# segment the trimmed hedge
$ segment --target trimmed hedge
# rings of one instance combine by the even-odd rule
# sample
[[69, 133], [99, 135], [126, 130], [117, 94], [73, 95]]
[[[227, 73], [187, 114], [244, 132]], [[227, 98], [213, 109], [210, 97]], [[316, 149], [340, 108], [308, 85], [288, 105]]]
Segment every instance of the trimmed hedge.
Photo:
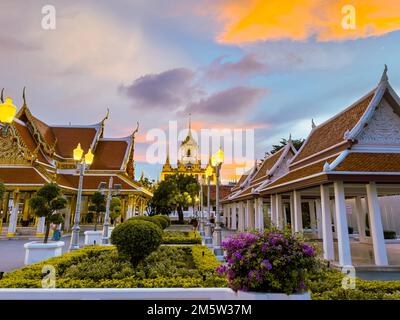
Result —
[[199, 234], [199, 233], [192, 231], [164, 231], [163, 234], [162, 243], [165, 244], [201, 244], [202, 242], [201, 238]]
[[368, 281], [356, 278], [355, 289], [346, 289], [342, 288], [342, 280], [344, 275], [338, 270], [329, 269], [319, 274], [314, 275], [314, 279], [310, 284], [310, 288], [312, 295], [312, 299], [317, 300], [396, 300], [400, 299], [400, 281]]
[[162, 239], [162, 231], [153, 223], [143, 220], [136, 219], [138, 220], [129, 220], [116, 226], [111, 235], [111, 243], [117, 246], [118, 253], [122, 256], [127, 256], [133, 265], [137, 264], [152, 252], [156, 250], [160, 246]]
[[158, 221], [160, 224], [162, 228], [162, 229], [166, 229], [168, 226], [168, 221], [161, 216], [152, 216], [151, 219], [155, 220], [153, 221]]
[[54, 266], [57, 272], [56, 283], [56, 288], [144, 288], [181, 287], [185, 288], [194, 287], [227, 287], [226, 279], [215, 272], [215, 266], [219, 264], [210, 250], [204, 246], [185, 247], [185, 250], [191, 250], [193, 263], [200, 276], [180, 277], [161, 277], [142, 279], [131, 276], [121, 279], [104, 279], [100, 280], [67, 278], [63, 277], [63, 273], [69, 268], [75, 265], [79, 265], [83, 260], [89, 257], [96, 258], [104, 254], [116, 252], [114, 246], [107, 247], [91, 246], [54, 258], [5, 274], [0, 283], [0, 288], [41, 288], [42, 272], [42, 267], [49, 264]]
[[131, 221], [135, 221], [140, 220], [151, 222], [155, 224], [161, 229], [163, 229], [163, 227], [161, 223], [157, 219], [153, 219], [153, 217], [147, 216], [135, 216], [126, 220], [125, 222]]

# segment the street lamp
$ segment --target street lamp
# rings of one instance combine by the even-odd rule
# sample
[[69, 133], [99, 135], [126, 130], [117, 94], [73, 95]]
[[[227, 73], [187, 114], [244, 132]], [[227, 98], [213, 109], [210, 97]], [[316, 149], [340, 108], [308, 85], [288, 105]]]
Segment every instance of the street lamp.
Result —
[[[112, 196], [119, 193], [120, 189], [122, 188], [121, 184], [115, 184], [113, 189], [113, 178], [114, 177], [110, 176], [109, 181], [107, 197], [106, 206], [106, 212], [104, 220], [103, 228], [102, 241], [103, 244], [108, 244], [109, 242], [109, 235], [108, 237], [109, 229], [109, 223], [110, 207]], [[106, 183], [105, 182], [101, 182], [99, 186], [99, 190], [103, 193], [106, 185]]]
[[211, 228], [210, 219], [211, 215], [210, 206], [210, 180], [213, 174], [213, 169], [209, 164], [205, 170], [205, 174], [207, 178], [207, 204], [208, 218], [207, 218], [205, 234], [204, 243], [210, 247], [212, 246], [212, 239]]
[[84, 156], [84, 152], [79, 142], [77, 146], [73, 151], [73, 158], [76, 163], [79, 170], [79, 182], [77, 199], [74, 223], [72, 230], [71, 240], [69, 249], [70, 251], [74, 250], [79, 249], [79, 233], [80, 229], [79, 225], [80, 221], [80, 213], [81, 203], [83, 184], [83, 179], [84, 173], [86, 166], [90, 166], [93, 162], [94, 156], [90, 148]]
[[8, 136], [7, 135], [9, 126], [13, 121], [17, 111], [17, 106], [13, 105], [11, 97], [7, 97], [5, 102], [0, 104], [0, 121], [4, 126], [2, 130], [3, 136], [4, 137]]
[[205, 236], [204, 227], [204, 223], [203, 206], [203, 178], [204, 177], [200, 176], [200, 196], [199, 194], [200, 200], [199, 206], [200, 210], [200, 217], [199, 232], [201, 237], [203, 237]]
[[223, 251], [221, 247], [222, 238], [221, 229], [221, 220], [219, 206], [219, 185], [220, 171], [222, 164], [224, 160], [224, 153], [220, 147], [219, 150], [214, 153], [211, 158], [211, 163], [214, 168], [215, 166], [216, 174], [216, 229], [215, 227], [216, 235], [216, 243], [214, 247], [214, 252], [217, 257], [223, 256]]

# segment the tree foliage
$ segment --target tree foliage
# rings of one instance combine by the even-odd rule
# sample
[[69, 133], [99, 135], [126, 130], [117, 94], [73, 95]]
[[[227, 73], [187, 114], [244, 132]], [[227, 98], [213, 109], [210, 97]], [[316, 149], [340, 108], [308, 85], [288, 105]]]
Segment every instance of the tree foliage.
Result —
[[89, 211], [94, 215], [94, 219], [95, 223], [94, 230], [96, 232], [97, 228], [98, 219], [100, 215], [105, 213], [106, 209], [106, 202], [105, 195], [100, 192], [96, 191], [91, 198], [91, 206], [89, 206]]
[[[270, 152], [270, 154], [274, 154], [287, 145], [288, 141], [288, 140], [284, 138], [283, 137], [278, 145], [274, 145], [273, 144], [272, 149]], [[304, 142], [306, 140], [302, 139], [295, 139], [291, 141], [296, 149], [297, 150], [299, 150]]]
[[180, 174], [168, 175], [165, 180], [159, 183], [158, 186], [154, 192], [153, 197], [149, 205], [151, 215], [160, 214], [168, 215], [173, 211], [177, 209], [180, 223], [183, 223], [183, 210], [184, 208], [195, 204], [195, 197], [199, 194], [200, 186], [195, 176]]
[[116, 224], [116, 220], [121, 214], [121, 200], [117, 197], [113, 197], [110, 202], [110, 216], [113, 221], [114, 226]]
[[57, 224], [61, 223], [63, 220], [62, 214], [57, 211], [64, 209], [66, 205], [66, 199], [61, 196], [61, 190], [57, 184], [53, 183], [49, 183], [40, 188], [36, 193], [29, 201], [29, 205], [32, 209], [36, 216], [45, 218], [46, 225], [46, 229], [45, 234], [44, 243], [47, 243], [50, 229], [50, 224], [52, 223]]

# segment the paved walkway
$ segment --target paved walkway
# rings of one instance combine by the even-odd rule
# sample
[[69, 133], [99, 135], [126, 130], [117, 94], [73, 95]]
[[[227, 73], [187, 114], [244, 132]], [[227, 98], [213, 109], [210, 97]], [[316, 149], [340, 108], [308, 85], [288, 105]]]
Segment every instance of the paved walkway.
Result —
[[[33, 240], [23, 239], [25, 240], [10, 239], [12, 240], [0, 240], [0, 271], [7, 272], [15, 270], [20, 268], [24, 266], [24, 259], [25, 253], [24, 244]], [[67, 253], [70, 241], [70, 236], [68, 235], [61, 239], [66, 243], [62, 251]], [[83, 245], [84, 241], [84, 237], [83, 234], [80, 238], [80, 245]]]

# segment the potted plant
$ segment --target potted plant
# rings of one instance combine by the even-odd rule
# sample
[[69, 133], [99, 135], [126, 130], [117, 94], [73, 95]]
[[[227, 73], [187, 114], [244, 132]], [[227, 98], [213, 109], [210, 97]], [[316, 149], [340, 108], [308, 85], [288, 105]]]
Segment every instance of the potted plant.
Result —
[[280, 231], [274, 229], [266, 230], [261, 232], [241, 233], [222, 242], [222, 246], [226, 253], [226, 262], [217, 267], [218, 272], [227, 276], [229, 287], [235, 291], [239, 299], [270, 300], [310, 300], [310, 294], [306, 291], [307, 287], [308, 275], [315, 271], [319, 265], [314, 247], [306, 243], [288, 230]]
[[89, 210], [92, 214], [94, 219], [94, 230], [89, 230], [84, 232], [85, 236], [85, 245], [100, 245], [102, 242], [102, 231], [97, 231], [97, 224], [100, 216], [105, 213], [106, 209], [106, 202], [105, 195], [98, 191], [93, 194], [91, 198], [91, 205], [89, 206]]
[[62, 241], [48, 241], [51, 224], [59, 224], [63, 222], [62, 214], [58, 211], [65, 208], [66, 204], [66, 199], [62, 197], [61, 190], [57, 184], [53, 183], [49, 183], [42, 186], [29, 201], [29, 205], [36, 216], [45, 218], [45, 234], [43, 242], [35, 241], [24, 244], [25, 250], [25, 263], [26, 265], [45, 260], [52, 257], [62, 255], [62, 247], [66, 244]]

